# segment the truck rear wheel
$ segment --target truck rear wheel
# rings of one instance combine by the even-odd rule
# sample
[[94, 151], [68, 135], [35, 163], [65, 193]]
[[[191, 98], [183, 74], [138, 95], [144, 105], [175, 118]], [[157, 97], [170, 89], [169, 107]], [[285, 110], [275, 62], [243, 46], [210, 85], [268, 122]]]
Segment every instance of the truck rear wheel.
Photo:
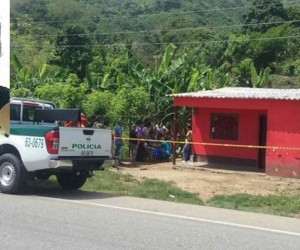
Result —
[[0, 191], [3, 193], [10, 194], [14, 194], [19, 192], [21, 188], [22, 184], [22, 171], [23, 165], [20, 159], [14, 155], [12, 154], [6, 153], [8, 154], [3, 154], [0, 158]]
[[87, 179], [88, 178], [84, 175], [66, 174], [60, 174], [62, 175], [57, 175], [57, 180], [60, 186], [65, 189], [70, 189], [75, 190], [81, 188], [85, 183]]

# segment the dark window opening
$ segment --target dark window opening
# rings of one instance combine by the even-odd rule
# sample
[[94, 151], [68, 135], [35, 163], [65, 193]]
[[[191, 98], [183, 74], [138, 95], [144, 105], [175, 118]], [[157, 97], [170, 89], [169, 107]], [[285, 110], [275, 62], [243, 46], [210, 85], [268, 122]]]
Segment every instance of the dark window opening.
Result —
[[212, 113], [211, 116], [211, 123], [210, 138], [213, 139], [233, 140], [237, 140], [238, 138], [238, 126], [239, 118], [238, 114], [217, 113]]
[[[34, 120], [35, 109], [40, 108], [42, 107], [37, 106], [29, 106], [23, 105], [23, 119], [21, 119], [25, 122], [33, 122]], [[20, 119], [21, 109], [21, 105], [19, 104], [10, 104], [10, 120], [17, 121], [21, 120]], [[46, 123], [53, 123], [56, 121], [43, 121]], [[49, 107], [45, 107], [45, 109], [50, 109]]]

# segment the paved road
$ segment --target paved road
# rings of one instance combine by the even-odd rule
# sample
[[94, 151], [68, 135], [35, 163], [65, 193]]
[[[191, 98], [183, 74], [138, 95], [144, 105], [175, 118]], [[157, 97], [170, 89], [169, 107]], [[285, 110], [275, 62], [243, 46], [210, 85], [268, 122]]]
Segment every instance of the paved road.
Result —
[[0, 243], [1, 249], [10, 250], [28, 249], [32, 250], [49, 249], [69, 250], [100, 249], [128, 249], [132, 250], [151, 249], [192, 249], [227, 250], [240, 249], [300, 250], [300, 220], [273, 216], [256, 214], [166, 202], [125, 197], [120, 197], [88, 192], [64, 192], [59, 189], [40, 189], [38, 190], [30, 190], [21, 196], [12, 196], [0, 194]]

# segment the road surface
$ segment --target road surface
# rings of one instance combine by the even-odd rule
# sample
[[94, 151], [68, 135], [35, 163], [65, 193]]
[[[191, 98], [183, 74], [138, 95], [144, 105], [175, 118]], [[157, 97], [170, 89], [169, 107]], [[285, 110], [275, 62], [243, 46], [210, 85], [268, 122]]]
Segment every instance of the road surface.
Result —
[[112, 249], [121, 250], [160, 249], [164, 250], [177, 249], [192, 249], [227, 250], [240, 249], [300, 250], [300, 220], [296, 219], [212, 208], [135, 198], [113, 196], [102, 194], [78, 191], [74, 192], [67, 192], [57, 188], [47, 189], [31, 189], [21, 196], [17, 196], [0, 194], [0, 241], [1, 249], [10, 250], [28, 249], [32, 250], [49, 249], [67, 250], [102, 249], [108, 250]]

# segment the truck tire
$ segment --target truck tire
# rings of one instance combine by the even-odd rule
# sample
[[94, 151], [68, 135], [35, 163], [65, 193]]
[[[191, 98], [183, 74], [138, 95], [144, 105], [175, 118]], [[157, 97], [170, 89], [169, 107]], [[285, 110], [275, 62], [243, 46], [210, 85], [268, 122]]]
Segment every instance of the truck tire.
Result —
[[0, 192], [8, 194], [14, 194], [19, 193], [22, 186], [22, 171], [23, 165], [20, 159], [14, 155], [9, 153], [1, 155], [0, 158]]
[[64, 189], [68, 189], [75, 190], [81, 188], [85, 183], [87, 179], [88, 178], [84, 175], [66, 174], [59, 174], [61, 175], [57, 175], [57, 180], [60, 186]]

